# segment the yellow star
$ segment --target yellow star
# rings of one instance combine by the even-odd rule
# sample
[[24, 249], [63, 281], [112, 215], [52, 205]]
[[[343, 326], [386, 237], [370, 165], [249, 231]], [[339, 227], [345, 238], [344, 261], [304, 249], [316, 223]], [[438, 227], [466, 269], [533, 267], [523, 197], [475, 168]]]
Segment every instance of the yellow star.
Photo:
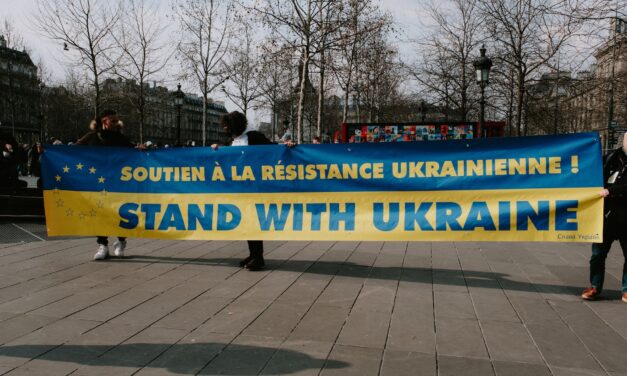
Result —
[[55, 178], [57, 182], [61, 181], [61, 176], [57, 175], [56, 174]]
[[64, 173], [68, 173], [70, 169], [69, 168], [67, 165], [65, 167], [64, 165], [63, 171]]
[[59, 199], [56, 201], [57, 207], [63, 207], [64, 205], [64, 201], [60, 199]]
[[91, 209], [89, 213], [89, 215], [93, 217], [96, 216], [97, 212], [95, 211], [97, 210]]
[[101, 195], [106, 196], [107, 192], [104, 188], [101, 192]]
[[99, 208], [103, 208], [104, 206], [104, 202], [100, 201], [97, 202], [97, 207]]
[[98, 182], [100, 183], [104, 183], [106, 179], [107, 178], [105, 178], [101, 176], [101, 177], [98, 178]]
[[80, 163], [76, 165], [76, 169], [78, 170], [82, 170], [83, 169], [83, 165], [84, 164]]
[[89, 169], [90, 174], [95, 174], [96, 170], [93, 166]]
[[66, 215], [69, 216], [73, 216], [74, 211], [71, 209], [67, 209], [66, 211]]

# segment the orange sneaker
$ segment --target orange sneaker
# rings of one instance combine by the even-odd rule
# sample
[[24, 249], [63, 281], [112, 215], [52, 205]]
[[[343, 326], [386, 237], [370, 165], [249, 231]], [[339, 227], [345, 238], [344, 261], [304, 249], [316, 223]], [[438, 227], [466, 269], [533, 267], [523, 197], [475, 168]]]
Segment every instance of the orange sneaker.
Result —
[[[598, 297], [599, 293], [597, 288], [593, 287], [590, 287], [585, 289], [581, 295], [581, 298], [585, 300], [596, 300]], [[623, 299], [625, 299], [625, 295], [623, 295]]]
[[622, 301], [626, 303], [627, 303], [627, 293], [623, 293], [622, 296]]

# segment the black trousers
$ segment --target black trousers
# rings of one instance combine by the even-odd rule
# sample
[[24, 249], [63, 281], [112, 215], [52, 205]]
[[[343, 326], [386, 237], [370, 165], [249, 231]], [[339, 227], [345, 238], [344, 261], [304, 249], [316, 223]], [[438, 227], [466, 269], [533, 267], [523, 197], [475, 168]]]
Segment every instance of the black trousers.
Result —
[[[108, 237], [104, 236], [98, 236], [97, 239], [97, 244], [101, 244], [107, 246], [108, 246]], [[124, 237], [118, 237], [118, 240], [121, 242], [125, 241], [126, 238]]]
[[263, 241], [257, 240], [250, 240], [249, 239], [248, 244], [250, 255], [251, 257], [258, 258], [263, 258]]

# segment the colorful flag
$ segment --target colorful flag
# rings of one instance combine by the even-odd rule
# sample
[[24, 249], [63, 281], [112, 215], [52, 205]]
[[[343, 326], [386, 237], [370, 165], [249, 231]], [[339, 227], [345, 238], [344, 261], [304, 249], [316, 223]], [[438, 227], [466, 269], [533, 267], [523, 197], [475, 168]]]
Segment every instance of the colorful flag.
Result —
[[371, 240], [386, 241], [526, 241], [597, 242], [601, 240], [603, 200], [598, 195], [603, 186], [600, 140], [596, 133], [571, 135], [459, 140], [431, 143], [417, 142], [399, 143], [299, 145], [291, 149], [281, 145], [209, 148], [181, 148], [144, 151], [122, 148], [67, 146], [48, 146], [43, 156], [44, 197], [48, 235], [100, 235], [173, 239]]

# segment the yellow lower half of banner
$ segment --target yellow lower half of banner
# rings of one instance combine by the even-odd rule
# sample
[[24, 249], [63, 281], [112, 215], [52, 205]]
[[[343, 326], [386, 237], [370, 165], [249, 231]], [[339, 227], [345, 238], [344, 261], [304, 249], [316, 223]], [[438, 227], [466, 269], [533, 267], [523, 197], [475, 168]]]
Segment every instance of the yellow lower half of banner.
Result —
[[106, 192], [84, 192], [53, 190], [44, 192], [47, 228], [49, 236], [119, 236], [145, 238], [213, 240], [330, 240], [373, 241], [541, 241], [564, 242], [598, 242], [602, 240], [603, 204], [599, 187], [570, 189], [529, 189], [462, 191], [378, 192], [295, 193], [249, 194], [134, 194]]

